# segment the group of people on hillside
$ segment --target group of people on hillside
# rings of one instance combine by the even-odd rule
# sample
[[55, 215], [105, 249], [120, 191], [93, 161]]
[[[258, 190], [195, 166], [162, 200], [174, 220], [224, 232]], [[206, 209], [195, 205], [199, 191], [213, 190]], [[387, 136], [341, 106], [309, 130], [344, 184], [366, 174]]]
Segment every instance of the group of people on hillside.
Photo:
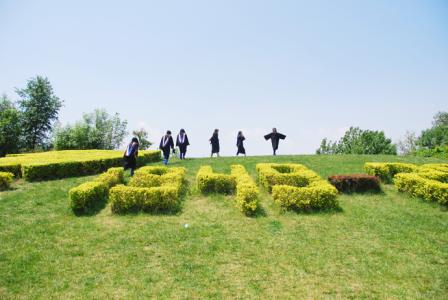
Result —
[[[187, 148], [190, 144], [185, 130], [182, 128], [176, 138], [176, 144], [172, 137], [172, 133], [169, 129], [161, 139], [159, 147], [163, 154], [163, 163], [167, 166], [171, 152], [175, 153], [175, 146], [179, 148], [179, 157], [181, 160], [185, 159]], [[124, 154], [124, 165], [125, 169], [130, 169], [131, 175], [132, 176], [136, 167], [136, 159], [138, 155], [139, 143], [138, 139], [134, 137], [131, 142], [127, 147]], [[273, 128], [271, 133], [264, 136], [265, 140], [271, 140], [273, 151], [273, 155], [275, 155], [279, 145], [279, 141], [285, 139], [286, 135], [277, 132], [276, 128]], [[219, 130], [215, 129], [209, 141], [211, 145], [211, 158], [215, 154], [219, 157], [220, 148], [219, 137]], [[237, 140], [236, 144], [237, 148], [237, 156], [240, 154], [247, 155], [244, 146], [245, 137], [242, 131], [238, 131]]]

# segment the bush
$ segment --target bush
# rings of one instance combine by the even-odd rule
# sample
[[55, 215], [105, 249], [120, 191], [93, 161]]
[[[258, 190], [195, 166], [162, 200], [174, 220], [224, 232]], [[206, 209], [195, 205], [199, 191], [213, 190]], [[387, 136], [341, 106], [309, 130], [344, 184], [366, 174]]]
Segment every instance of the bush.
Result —
[[260, 183], [271, 191], [275, 202], [284, 208], [289, 209], [307, 210], [311, 209], [334, 208], [338, 206], [337, 197], [338, 190], [314, 172], [302, 165], [298, 164], [267, 164], [263, 163], [256, 166]]
[[417, 171], [418, 167], [416, 165], [407, 163], [365, 163], [364, 167], [367, 174], [379, 177], [383, 182], [388, 183], [392, 183], [392, 180], [395, 174], [400, 173], [408, 173]]
[[236, 181], [236, 203], [238, 208], [244, 213], [248, 215], [253, 214], [257, 210], [258, 204], [258, 199], [259, 191], [255, 183], [242, 165], [231, 165], [231, 175], [235, 177]]
[[377, 192], [381, 191], [380, 183], [378, 177], [370, 175], [364, 174], [352, 174], [350, 175], [340, 175], [330, 176], [328, 179], [331, 184], [336, 187], [339, 192], [346, 193], [354, 193], [352, 192], [360, 193], [369, 191], [372, 192]]
[[0, 172], [0, 191], [2, 191], [10, 188], [10, 184], [11, 184], [13, 180], [14, 174], [9, 172]]
[[131, 211], [139, 211], [139, 210], [156, 212], [161, 211], [174, 210], [178, 208], [182, 194], [184, 193], [186, 184], [185, 179], [186, 168], [176, 168], [158, 167], [144, 167], [136, 171], [134, 175], [129, 182], [128, 186], [120, 185], [115, 187], [110, 190], [110, 196], [111, 208], [113, 213], [123, 213]]
[[209, 166], [201, 166], [197, 174], [197, 186], [199, 191], [203, 193], [218, 193], [231, 194], [235, 192], [236, 184], [236, 180], [234, 176], [225, 174], [214, 173], [212, 168]]
[[[80, 150], [78, 151], [56, 151], [10, 156], [0, 159], [0, 170], [6, 170], [10, 171], [16, 175], [20, 175], [25, 179], [29, 181], [33, 181], [63, 178], [97, 174], [103, 172], [112, 167], [117, 167], [123, 165], [123, 153], [120, 151], [96, 150]], [[138, 166], [144, 165], [148, 163], [160, 160], [160, 151], [141, 151], [137, 162]]]
[[394, 183], [398, 190], [404, 192], [408, 192], [413, 196], [422, 198], [428, 201], [436, 201], [442, 205], [448, 205], [448, 183], [445, 183], [431, 179], [426, 178], [417, 173], [400, 173], [394, 176]]
[[102, 174], [94, 180], [97, 181], [102, 182], [104, 183], [110, 188], [118, 184], [122, 184], [124, 181], [124, 169], [120, 167], [118, 168], [112, 168], [108, 169], [108, 171]]
[[86, 211], [107, 200], [108, 192], [108, 187], [106, 183], [99, 181], [93, 181], [91, 182], [87, 182], [78, 186], [78, 187], [73, 188], [69, 191], [70, 205], [73, 210], [78, 211]]

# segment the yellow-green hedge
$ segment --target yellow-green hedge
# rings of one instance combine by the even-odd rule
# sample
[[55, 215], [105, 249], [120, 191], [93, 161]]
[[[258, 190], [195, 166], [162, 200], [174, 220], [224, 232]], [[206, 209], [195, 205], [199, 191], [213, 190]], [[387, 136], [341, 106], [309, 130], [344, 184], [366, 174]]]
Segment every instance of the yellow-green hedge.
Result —
[[408, 192], [413, 196], [422, 198], [428, 201], [436, 201], [443, 205], [448, 205], [448, 183], [446, 183], [423, 177], [418, 173], [400, 173], [395, 175], [394, 179], [394, 183], [398, 190], [404, 192]]
[[196, 177], [197, 181], [197, 187], [200, 192], [205, 193], [218, 193], [231, 194], [235, 192], [236, 184], [236, 180], [234, 176], [225, 174], [214, 173], [211, 166], [202, 166], [199, 170]]
[[147, 211], [155, 212], [160, 211], [175, 210], [178, 208], [181, 198], [185, 191], [186, 183], [185, 178], [186, 168], [170, 168], [163, 166], [161, 167], [157, 166], [155, 167], [144, 167], [137, 170], [129, 182], [127, 186], [122, 185], [116, 186], [110, 190], [110, 195], [109, 199], [111, 204], [111, 209], [113, 213], [123, 213], [131, 211]]
[[108, 171], [102, 174], [92, 181], [81, 184], [81, 185], [71, 189], [69, 192], [70, 206], [74, 211], [86, 211], [107, 200], [108, 194], [109, 189], [115, 185], [120, 184], [124, 182], [124, 173], [123, 168], [109, 168]]
[[407, 163], [389, 163], [365, 163], [364, 168], [367, 174], [379, 177], [383, 182], [387, 183], [391, 183], [393, 178], [395, 174], [400, 173], [409, 173], [417, 171], [419, 167], [413, 164]]
[[274, 201], [284, 208], [289, 209], [296, 209], [303, 210], [329, 208], [334, 208], [338, 206], [337, 195], [337, 189], [313, 171], [302, 165], [298, 164], [285, 164], [261, 163], [256, 166], [260, 183], [270, 191], [271, 191]]
[[0, 191], [5, 190], [9, 188], [14, 176], [14, 174], [9, 172], [0, 172]]
[[[112, 167], [117, 167], [123, 165], [123, 152], [110, 150], [67, 150], [63, 151], [53, 151], [29, 154], [22, 154], [0, 158], [0, 171], [8, 171], [13, 173], [17, 176], [21, 176], [28, 181], [35, 181], [98, 174]], [[139, 157], [137, 160], [138, 166], [144, 165], [150, 162], [160, 161], [160, 151], [139, 151]]]
[[245, 166], [239, 165], [231, 165], [231, 175], [235, 177], [236, 181], [236, 203], [238, 208], [244, 213], [249, 215], [254, 213], [257, 209], [258, 205], [258, 201], [259, 191], [255, 183], [244, 167]]

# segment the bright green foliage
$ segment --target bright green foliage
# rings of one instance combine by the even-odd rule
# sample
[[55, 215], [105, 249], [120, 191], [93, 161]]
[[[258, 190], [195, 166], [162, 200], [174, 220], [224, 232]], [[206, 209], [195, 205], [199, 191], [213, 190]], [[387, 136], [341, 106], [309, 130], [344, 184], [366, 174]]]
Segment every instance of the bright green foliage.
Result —
[[20, 147], [21, 123], [20, 113], [14, 104], [4, 95], [0, 99], [0, 158], [10, 153], [17, 153]]
[[296, 209], [303, 210], [329, 208], [334, 208], [338, 206], [337, 197], [337, 192], [336, 188], [321, 178], [318, 174], [299, 164], [287, 164], [261, 163], [256, 166], [260, 183], [270, 191], [271, 191], [274, 201], [284, 208], [289, 209]]
[[122, 184], [124, 181], [124, 173], [123, 168], [109, 168], [108, 171], [102, 174], [92, 181], [84, 183], [77, 187], [73, 188], [69, 191], [70, 205], [73, 210], [78, 211], [86, 211], [92, 208], [96, 205], [106, 202], [108, 196], [108, 192], [110, 188], [118, 184]]
[[177, 209], [180, 203], [181, 197], [185, 190], [185, 178], [186, 168], [171, 168], [155, 166], [156, 167], [144, 167], [136, 171], [134, 175], [129, 182], [128, 186], [120, 185], [115, 187], [110, 190], [110, 197], [111, 209], [113, 213], [123, 213], [131, 211], [137, 211], [141, 210], [146, 212], [173, 211]]
[[258, 207], [258, 202], [259, 191], [255, 183], [252, 178], [247, 172], [243, 165], [231, 165], [231, 175], [235, 177], [236, 181], [236, 203], [238, 208], [243, 212], [248, 215], [254, 214]]
[[214, 173], [211, 166], [202, 166], [199, 170], [196, 177], [198, 190], [202, 193], [218, 193], [231, 194], [235, 192], [236, 186], [236, 180], [234, 176], [225, 174]]
[[387, 183], [391, 183], [393, 178], [395, 174], [400, 173], [408, 173], [416, 171], [418, 168], [416, 165], [407, 163], [365, 163], [364, 168], [367, 174], [379, 177], [383, 182]]
[[0, 172], [0, 191], [5, 190], [9, 188], [14, 176], [15, 175], [9, 172]]
[[[24, 178], [29, 181], [45, 180], [96, 174], [103, 172], [112, 167], [121, 166], [123, 162], [122, 160], [123, 154], [121, 151], [104, 150], [67, 150], [63, 151], [56, 151], [28, 154], [20, 154], [8, 156], [0, 159], [0, 171], [9, 171]], [[137, 161], [138, 165], [142, 165], [160, 160], [160, 151], [151, 151], [140, 151]]]
[[153, 143], [148, 140], [148, 132], [143, 128], [138, 129], [140, 130], [134, 130], [132, 133], [133, 136], [137, 137], [137, 138], [139, 142], [139, 149], [145, 150], [149, 148]]
[[418, 173], [400, 173], [394, 176], [394, 182], [399, 191], [407, 192], [416, 197], [422, 198], [428, 201], [434, 201], [439, 203], [443, 205], [448, 205], [448, 183], [445, 183], [438, 181], [426, 178], [422, 176]]

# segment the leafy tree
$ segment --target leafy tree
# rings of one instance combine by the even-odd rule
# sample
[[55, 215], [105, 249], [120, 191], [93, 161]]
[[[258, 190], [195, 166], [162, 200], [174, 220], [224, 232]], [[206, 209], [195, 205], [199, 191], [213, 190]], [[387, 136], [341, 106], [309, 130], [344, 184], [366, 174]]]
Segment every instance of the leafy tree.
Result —
[[12, 102], [8, 99], [6, 95], [3, 95], [0, 99], [0, 157], [2, 157], [9, 153], [17, 153], [20, 147], [21, 126], [20, 122], [21, 120], [20, 113]]
[[143, 128], [142, 128], [138, 130], [135, 130], [131, 133], [136, 137], [137, 137], [139, 141], [139, 145], [140, 149], [144, 150], [149, 148], [152, 144], [153, 143], [148, 140], [148, 132]]
[[434, 117], [433, 123], [433, 127], [444, 126], [448, 126], [448, 112], [438, 112]]
[[39, 147], [44, 147], [48, 134], [53, 129], [53, 124], [58, 118], [59, 111], [63, 103], [58, 97], [54, 95], [53, 89], [48, 79], [40, 76], [28, 80], [26, 87], [16, 91], [20, 98], [21, 98], [18, 103], [22, 114], [22, 129], [25, 146], [26, 149], [33, 150]]
[[403, 139], [399, 141], [397, 145], [398, 149], [401, 154], [406, 155], [410, 154], [416, 151], [417, 147], [417, 138], [415, 133], [407, 131]]
[[430, 129], [423, 130], [420, 136], [417, 141], [417, 145], [421, 148], [432, 149], [441, 146], [448, 145], [448, 112], [439, 112], [434, 116], [433, 125]]
[[315, 152], [318, 154], [396, 154], [397, 152], [396, 147], [389, 138], [386, 138], [384, 132], [382, 131], [363, 130], [357, 127], [350, 127], [350, 129], [346, 131], [343, 137], [338, 142], [328, 141], [326, 138], [322, 140], [320, 148]]
[[105, 149], [110, 150], [119, 148], [124, 138], [127, 134], [127, 120], [121, 120], [118, 113], [112, 116], [110, 116], [104, 109], [96, 109], [94, 112], [83, 115], [83, 119], [77, 122], [73, 125], [59, 126], [56, 129], [53, 137], [54, 145], [57, 150], [72, 149]]

